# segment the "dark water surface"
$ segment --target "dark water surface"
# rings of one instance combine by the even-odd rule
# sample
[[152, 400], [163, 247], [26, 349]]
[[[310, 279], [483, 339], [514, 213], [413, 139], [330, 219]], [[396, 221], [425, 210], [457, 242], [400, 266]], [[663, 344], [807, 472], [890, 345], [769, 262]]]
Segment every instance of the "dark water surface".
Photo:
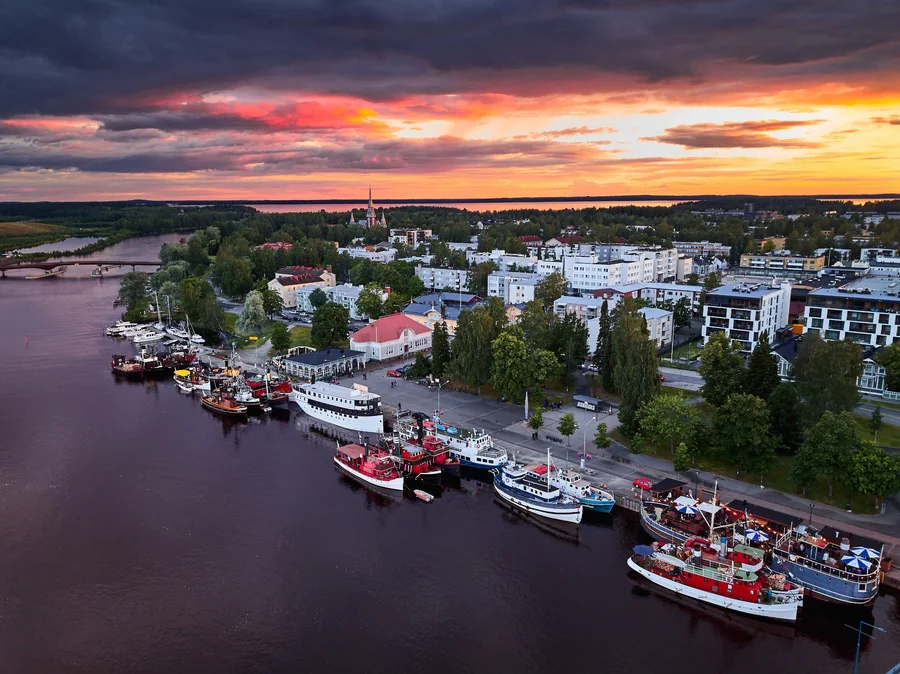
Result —
[[[123, 347], [102, 334], [102, 326], [115, 320], [116, 277], [89, 278], [90, 268], [72, 269], [62, 278], [33, 281], [6, 279], [0, 286], [0, 672], [382, 672], [688, 672], [851, 672], [856, 635], [843, 624], [864, 619], [890, 631], [863, 646], [861, 672], [883, 673], [900, 660], [900, 605], [895, 597], [882, 595], [872, 611], [834, 610], [809, 602], [798, 627], [775, 626], [680, 604], [629, 577], [624, 561], [633, 544], [645, 541], [634, 518], [623, 512], [585, 522], [575, 543], [517, 517], [495, 503], [488, 485], [469, 479], [445, 490], [433, 504], [375, 496], [334, 472], [330, 442], [308, 434], [302, 415], [230, 425], [212, 416], [166, 381], [154, 384], [116, 383], [108, 369], [109, 355]], [[160, 239], [125, 241], [101, 255], [138, 258], [158, 249]]]

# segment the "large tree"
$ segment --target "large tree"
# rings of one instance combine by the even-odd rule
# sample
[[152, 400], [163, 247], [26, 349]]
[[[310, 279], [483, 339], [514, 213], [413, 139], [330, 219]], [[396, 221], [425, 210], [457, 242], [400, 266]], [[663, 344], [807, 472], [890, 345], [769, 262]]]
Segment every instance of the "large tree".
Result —
[[701, 393], [710, 404], [717, 406], [723, 405], [730, 395], [741, 391], [741, 386], [744, 376], [744, 363], [743, 359], [734, 347], [732, 342], [724, 332], [717, 332], [712, 335], [702, 352], [699, 371], [704, 381]]
[[601, 307], [601, 311], [598, 323], [598, 337], [594, 352], [593, 361], [600, 375], [603, 389], [609, 393], [615, 393], [614, 369], [612, 343], [612, 320], [608, 310], [608, 303], [605, 299]]
[[791, 454], [795, 453], [799, 447], [802, 440], [803, 429], [799, 398], [793, 383], [786, 382], [778, 385], [769, 397], [768, 402], [769, 407], [772, 433], [778, 442], [782, 451]]
[[770, 469], [775, 458], [774, 451], [775, 443], [770, 434], [769, 423], [769, 412], [764, 401], [756, 396], [748, 394], [736, 393], [729, 396], [716, 412], [714, 423], [715, 434], [725, 455], [738, 469], [740, 473], [760, 476]]
[[141, 272], [129, 272], [122, 277], [116, 301], [116, 305], [124, 305], [129, 312], [134, 312], [142, 308], [146, 305], [148, 295], [146, 287], [148, 282], [148, 274]]
[[326, 302], [315, 310], [312, 320], [311, 335], [312, 344], [320, 349], [340, 344], [347, 339], [349, 318], [349, 311], [339, 304], [332, 302]]
[[521, 329], [516, 326], [512, 326], [497, 337], [492, 344], [492, 352], [493, 360], [491, 372], [491, 382], [495, 389], [503, 396], [509, 399], [519, 401], [523, 399], [526, 390], [536, 394], [549, 378], [557, 373], [559, 366], [555, 356], [551, 352], [541, 349], [529, 349], [524, 339]]
[[269, 288], [266, 279], [261, 279], [254, 288], [262, 294], [265, 313], [270, 318], [275, 314], [281, 312], [284, 308], [284, 303], [281, 294]]
[[805, 334], [797, 355], [792, 366], [792, 374], [800, 397], [803, 402], [804, 416], [808, 423], [816, 423], [826, 411], [836, 412], [851, 411], [858, 403], [860, 398], [857, 386], [857, 379], [861, 376], [863, 368], [859, 346], [853, 343], [836, 341], [825, 342], [814, 331]]
[[482, 297], [487, 297], [488, 276], [497, 270], [497, 265], [490, 261], [487, 261], [476, 265], [468, 270], [468, 275], [467, 288], [469, 292]]
[[676, 446], [680, 443], [685, 443], [694, 447], [694, 440], [700, 421], [696, 407], [677, 395], [660, 394], [655, 396], [641, 407], [639, 415], [639, 426], [641, 435], [649, 441], [655, 444], [668, 446], [670, 454], [674, 454]]
[[569, 444], [570, 436], [574, 434], [577, 429], [577, 424], [574, 415], [571, 413], [565, 413], [560, 419], [557, 425], [557, 429], [567, 440], [567, 444]]
[[632, 307], [621, 305], [615, 313], [615, 320], [612, 331], [612, 353], [615, 387], [620, 393], [619, 419], [622, 431], [626, 436], [631, 436], [638, 430], [637, 415], [640, 408], [658, 392], [660, 384], [658, 370], [658, 361], [655, 342], [650, 339], [643, 316]]
[[287, 328], [284, 323], [279, 322], [274, 325], [270, 340], [271, 346], [271, 350], [276, 353], [283, 353], [289, 349], [291, 344], [291, 336]]
[[533, 300], [525, 305], [518, 319], [517, 324], [522, 330], [527, 344], [532, 348], [550, 348], [550, 341], [551, 329], [555, 321], [554, 313], [546, 311], [539, 300]]
[[886, 388], [891, 391], [900, 391], [900, 342], [894, 342], [885, 347], [877, 357], [877, 361], [886, 368]]
[[777, 369], [777, 359], [771, 352], [767, 331], [763, 331], [755, 348], [750, 356], [743, 380], [743, 392], [757, 396], [764, 400], [768, 400], [772, 393], [779, 384], [779, 377]]
[[319, 308], [328, 302], [328, 296], [321, 287], [316, 287], [310, 294], [309, 300], [314, 309], [318, 309]]
[[691, 315], [691, 305], [690, 300], [686, 297], [680, 297], [674, 304], [672, 309], [673, 313], [673, 321], [676, 329], [682, 328], [690, 325]]
[[856, 427], [852, 415], [847, 412], [836, 413], [827, 410], [817, 423], [810, 428], [798, 452], [792, 472], [792, 476], [801, 487], [820, 476], [824, 476], [828, 483], [828, 495], [832, 496], [835, 482], [846, 477], [852, 465], [853, 452], [859, 444]]
[[568, 287], [568, 283], [565, 277], [559, 272], [552, 273], [536, 287], [535, 294], [536, 299], [541, 301], [545, 309], [551, 309], [555, 301], [566, 293]]
[[190, 322], [191, 326], [195, 332], [199, 332], [208, 337], [215, 335], [217, 331], [221, 329], [222, 321], [222, 314], [214, 288], [206, 281], [189, 275], [182, 283], [181, 301], [183, 309]]
[[588, 332], [587, 325], [580, 318], [568, 312], [562, 319], [557, 321], [552, 325], [550, 339], [550, 350], [554, 353], [561, 364], [564, 377], [567, 381], [571, 381], [574, 371], [585, 362], [588, 352]]
[[879, 508], [880, 500], [900, 489], [900, 456], [889, 454], [883, 449], [872, 442], [864, 441], [852, 456], [850, 474], [852, 486], [855, 491], [861, 494], [875, 496], [875, 507]]
[[448, 331], [445, 322], [441, 322], [436, 325], [432, 335], [432, 369], [434, 376], [439, 378], [443, 376], [448, 366], [451, 355]]
[[493, 321], [486, 307], [480, 306], [473, 309], [466, 309], [460, 313], [455, 337], [452, 343], [453, 359], [451, 365], [453, 375], [480, 393], [481, 386], [489, 381], [491, 370], [491, 344], [493, 340]]
[[377, 283], [373, 282], [366, 285], [360, 292], [356, 303], [359, 313], [371, 319], [377, 319], [384, 315], [385, 311], [385, 305], [383, 297], [384, 289]]
[[255, 290], [248, 293], [243, 306], [242, 312], [235, 324], [235, 328], [239, 334], [249, 335], [261, 332], [266, 319], [266, 315], [264, 305], [262, 293]]

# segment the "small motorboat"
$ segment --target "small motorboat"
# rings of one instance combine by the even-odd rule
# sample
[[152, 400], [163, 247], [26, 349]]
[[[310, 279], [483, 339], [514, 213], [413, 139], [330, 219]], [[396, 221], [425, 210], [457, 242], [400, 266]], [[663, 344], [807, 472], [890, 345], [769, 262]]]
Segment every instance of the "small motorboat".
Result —
[[419, 489], [415, 489], [413, 492], [416, 497], [417, 498], [427, 503], [431, 503], [434, 499], [433, 495], [423, 490]]
[[178, 381], [176, 379], [176, 387], [181, 391], [185, 393], [192, 393], [195, 387], [191, 384], [186, 382]]
[[201, 404], [212, 411], [227, 416], [240, 416], [246, 414], [247, 407], [238, 403], [231, 398], [226, 396], [206, 395], [201, 398]]

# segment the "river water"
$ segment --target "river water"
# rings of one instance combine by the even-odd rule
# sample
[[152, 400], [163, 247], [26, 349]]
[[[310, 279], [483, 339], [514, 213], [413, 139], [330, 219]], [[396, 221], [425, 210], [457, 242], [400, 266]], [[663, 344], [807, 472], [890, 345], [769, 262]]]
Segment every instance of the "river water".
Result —
[[[889, 632], [863, 644], [861, 672], [883, 673], [900, 660], [900, 604], [895, 596], [881, 595], [873, 609], [855, 613], [809, 602], [797, 627], [777, 626], [681, 604], [630, 577], [624, 562], [633, 544], [647, 541], [630, 513], [588, 518], [573, 541], [514, 515], [495, 503], [489, 485], [469, 478], [445, 488], [433, 504], [376, 496], [338, 474], [331, 463], [332, 442], [308, 433], [303, 415], [254, 420], [244, 426], [216, 419], [166, 381], [145, 384], [117, 382], [108, 371], [109, 355], [126, 347], [104, 336], [102, 326], [115, 320], [116, 275], [92, 279], [89, 267], [71, 268], [64, 277], [33, 281], [8, 277], [0, 287], [0, 673], [361, 672], [662, 672], [850, 672], [857, 638], [844, 623], [872, 622]], [[122, 242], [98, 256], [143, 259], [172, 236]]]

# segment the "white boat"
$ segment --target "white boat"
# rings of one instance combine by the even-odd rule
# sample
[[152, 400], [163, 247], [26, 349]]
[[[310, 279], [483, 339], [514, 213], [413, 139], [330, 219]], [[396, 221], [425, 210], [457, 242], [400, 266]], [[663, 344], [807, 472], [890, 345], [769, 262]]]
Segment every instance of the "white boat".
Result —
[[550, 473], [550, 484], [557, 487], [565, 494], [575, 498], [585, 507], [598, 512], [609, 513], [615, 505], [615, 497], [612, 492], [602, 488], [594, 486], [579, 473], [572, 470], [563, 470], [553, 467]]
[[413, 492], [418, 499], [423, 501], [427, 503], [431, 503], [434, 499], [433, 495], [423, 490], [419, 489], [415, 489]]
[[514, 463], [505, 465], [493, 480], [495, 492], [502, 500], [514, 507], [530, 514], [553, 520], [577, 524], [582, 521], [583, 507], [579, 501], [562, 493], [558, 488], [551, 485], [549, 481], [550, 461], [549, 449], [547, 465], [522, 466]]
[[[434, 420], [431, 426], [426, 427], [427, 434], [432, 435], [449, 447], [451, 456], [459, 460], [462, 466], [479, 469], [499, 469], [508, 462], [509, 458], [505, 450], [494, 447], [491, 436], [482, 431], [475, 429], [467, 429], [442, 423], [438, 420]], [[406, 415], [402, 420], [398, 419], [397, 429], [403, 439], [411, 439], [417, 437], [418, 432], [414, 421]]]
[[[739, 613], [786, 622], [795, 622], [803, 602], [803, 590], [776, 573], [771, 575], [775, 584], [781, 584], [779, 589], [771, 587], [767, 576], [760, 574], [762, 563], [756, 565], [757, 571], [750, 571], [733, 556], [711, 559], [698, 551], [691, 551], [668, 544], [656, 552], [647, 546], [635, 546], [634, 555], [627, 560], [628, 566], [647, 580], [676, 594]], [[735, 554], [743, 557], [736, 547]], [[757, 549], [756, 553], [762, 556], [762, 551]]]
[[132, 340], [135, 344], [139, 344], [158, 341], [164, 338], [166, 334], [153, 330], [147, 330], [133, 336]]
[[184, 382], [176, 380], [176, 387], [181, 391], [185, 393], [192, 393], [195, 388], [192, 384], [188, 382]]
[[350, 430], [379, 435], [384, 433], [384, 422], [381, 407], [381, 397], [368, 391], [367, 386], [355, 384], [350, 388], [323, 382], [312, 384], [305, 383], [293, 384], [289, 398], [311, 417]]
[[184, 340], [190, 340], [190, 334], [185, 330], [177, 327], [169, 326], [166, 330], [167, 333], [172, 336]]
[[397, 491], [402, 491], [404, 487], [404, 480], [389, 454], [380, 449], [356, 444], [350, 444], [337, 447], [334, 456], [334, 463], [341, 471], [362, 482], [383, 489]]
[[194, 334], [190, 336], [190, 340], [192, 343], [199, 344], [204, 344], [205, 342], [204, 338], [200, 336], [201, 335], [194, 333], [196, 334]]
[[129, 330], [133, 330], [138, 328], [138, 324], [132, 322], [119, 320], [114, 325], [106, 327], [106, 334], [110, 336], [124, 336], [123, 333]]

